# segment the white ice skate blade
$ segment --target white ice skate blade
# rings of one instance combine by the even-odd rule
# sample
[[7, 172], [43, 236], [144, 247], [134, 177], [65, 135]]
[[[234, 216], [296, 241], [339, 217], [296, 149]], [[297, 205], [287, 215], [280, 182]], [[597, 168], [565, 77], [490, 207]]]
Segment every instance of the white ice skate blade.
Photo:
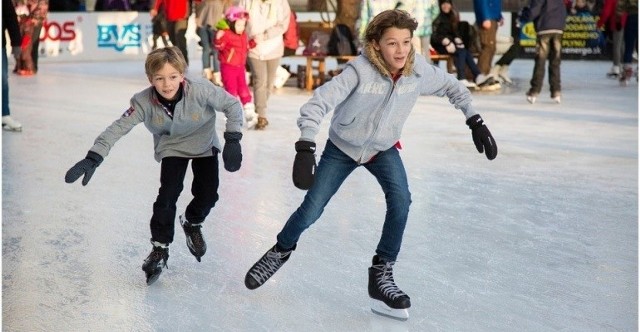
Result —
[[395, 309], [391, 308], [381, 301], [372, 299], [371, 302], [371, 309], [373, 313], [394, 319], [402, 321], [406, 321], [409, 317], [408, 309]]

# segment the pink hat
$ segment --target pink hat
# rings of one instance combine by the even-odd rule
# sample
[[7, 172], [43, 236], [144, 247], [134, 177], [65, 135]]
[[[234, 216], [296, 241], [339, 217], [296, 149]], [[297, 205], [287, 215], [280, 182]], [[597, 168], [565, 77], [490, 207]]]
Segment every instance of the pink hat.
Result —
[[233, 22], [239, 19], [244, 18], [248, 19], [250, 14], [241, 7], [237, 6], [232, 6], [226, 11], [225, 16], [226, 18], [229, 22]]

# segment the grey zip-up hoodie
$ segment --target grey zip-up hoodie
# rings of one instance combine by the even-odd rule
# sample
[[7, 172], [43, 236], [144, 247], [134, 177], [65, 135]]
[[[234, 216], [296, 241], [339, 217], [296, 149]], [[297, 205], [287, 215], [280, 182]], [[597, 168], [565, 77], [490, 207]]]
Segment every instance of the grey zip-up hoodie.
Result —
[[216, 111], [224, 113], [226, 117], [226, 132], [240, 132], [243, 124], [243, 110], [239, 101], [223, 89], [202, 78], [192, 79], [185, 78], [183, 85], [183, 98], [176, 104], [173, 114], [173, 118], [168, 115], [167, 111], [160, 102], [153, 86], [147, 88], [136, 94], [131, 98], [130, 107], [122, 116], [105, 129], [96, 139], [93, 146], [90, 150], [105, 158], [113, 146], [121, 137], [130, 132], [133, 127], [142, 122], [153, 135], [154, 143], [155, 160], [159, 162], [165, 157], [177, 157], [194, 158], [211, 156], [213, 147], [222, 152], [221, 144], [216, 133]]
[[452, 75], [441, 69], [428, 63], [423, 56], [412, 51], [399, 79], [395, 83], [380, 54], [370, 45], [366, 45], [364, 54], [349, 62], [340, 74], [316, 89], [311, 99], [301, 107], [297, 124], [301, 131], [301, 140], [314, 141], [324, 116], [333, 110], [329, 132], [329, 138], [340, 150], [359, 163], [365, 163], [379, 152], [389, 149], [400, 140], [402, 129], [419, 96], [424, 95], [447, 96], [452, 104], [463, 112], [467, 119], [476, 114], [471, 104], [472, 100], [470, 91]]

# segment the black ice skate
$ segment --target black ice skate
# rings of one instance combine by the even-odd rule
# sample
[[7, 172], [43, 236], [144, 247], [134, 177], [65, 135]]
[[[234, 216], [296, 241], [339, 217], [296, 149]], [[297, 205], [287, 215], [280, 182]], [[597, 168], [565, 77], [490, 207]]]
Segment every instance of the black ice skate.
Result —
[[291, 253], [295, 248], [285, 251], [281, 251], [277, 250], [275, 245], [263, 255], [260, 260], [255, 263], [247, 273], [245, 277], [245, 286], [249, 289], [256, 289], [266, 282], [289, 258]]
[[394, 281], [393, 274], [393, 266], [395, 262], [382, 260], [376, 254], [373, 258], [372, 265], [369, 269], [369, 278], [368, 289], [369, 295], [372, 299], [371, 309], [374, 313], [400, 320], [408, 320], [408, 309], [411, 305], [409, 296], [399, 289]]
[[152, 241], [154, 245], [153, 250], [145, 260], [142, 266], [142, 270], [145, 272], [147, 285], [150, 285], [156, 281], [159, 277], [162, 271], [162, 267], [167, 267], [167, 261], [169, 257], [168, 250], [168, 246], [162, 244], [156, 243]]
[[199, 263], [202, 257], [206, 252], [207, 247], [201, 232], [201, 224], [193, 224], [187, 221], [183, 214], [179, 218], [184, 231], [186, 236], [186, 242], [188, 247], [190, 251], [196, 258]]

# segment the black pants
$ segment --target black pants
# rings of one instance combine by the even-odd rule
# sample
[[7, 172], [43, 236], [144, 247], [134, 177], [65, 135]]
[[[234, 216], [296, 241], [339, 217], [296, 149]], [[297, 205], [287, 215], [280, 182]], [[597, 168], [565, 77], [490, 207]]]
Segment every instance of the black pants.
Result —
[[167, 21], [167, 27], [170, 41], [172, 42], [174, 46], [178, 47], [182, 53], [188, 65], [189, 59], [187, 49], [186, 33], [187, 29], [187, 19], [176, 21]]
[[153, 214], [150, 225], [152, 241], [168, 244], [173, 242], [176, 213], [176, 203], [183, 188], [183, 184], [188, 164], [190, 159], [193, 175], [193, 181], [191, 190], [193, 198], [186, 208], [185, 217], [190, 223], [199, 223], [203, 222], [219, 198], [218, 194], [219, 178], [218, 159], [217, 154], [210, 157], [192, 159], [176, 157], [168, 157], [163, 159], [161, 163], [160, 187], [158, 196], [153, 206]]

